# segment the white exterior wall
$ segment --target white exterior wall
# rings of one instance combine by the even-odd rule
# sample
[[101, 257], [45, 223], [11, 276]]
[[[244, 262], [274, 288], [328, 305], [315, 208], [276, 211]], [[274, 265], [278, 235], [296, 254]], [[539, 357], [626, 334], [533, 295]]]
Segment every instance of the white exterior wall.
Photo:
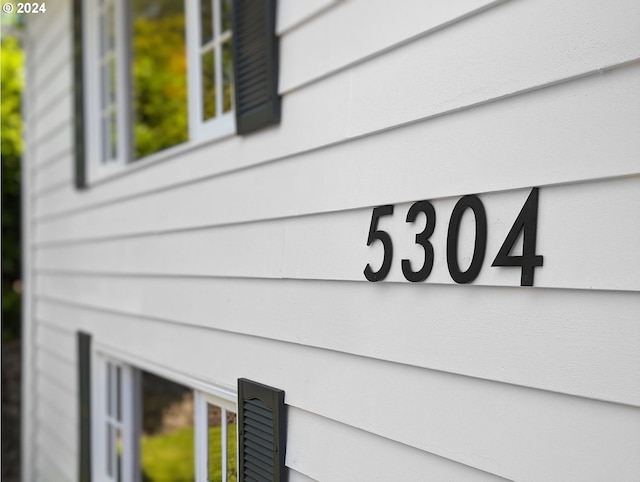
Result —
[[[25, 480], [77, 480], [77, 406], [75, 330], [82, 329], [114, 352], [232, 389], [241, 376], [283, 389], [289, 409], [287, 461], [292, 481], [498, 480], [629, 481], [640, 479], [640, 222], [640, 4], [634, 1], [474, 0], [447, 2], [360, 0], [298, 2], [280, 0], [278, 17], [281, 46], [282, 123], [277, 127], [200, 146], [159, 162], [139, 161], [117, 177], [78, 191], [73, 188], [72, 33], [69, 0], [49, 1], [47, 14], [28, 18], [26, 197], [27, 317], [25, 331]], [[472, 285], [455, 285], [447, 273], [445, 252], [447, 223], [457, 198], [477, 192], [487, 208], [488, 227], [487, 254], [480, 275]], [[520, 270], [489, 266], [533, 186], [540, 187], [537, 254], [544, 255], [544, 266], [535, 270], [535, 288], [519, 288]], [[419, 227], [403, 223], [409, 205], [420, 199], [432, 199], [439, 219], [432, 241], [436, 253], [433, 273], [425, 283], [410, 284], [401, 276], [400, 258], [421, 259], [412, 239]], [[365, 246], [373, 206], [395, 203], [395, 214], [379, 225], [391, 233], [396, 249], [392, 271], [384, 283], [367, 283], [361, 270], [381, 260], [382, 248]], [[472, 231], [461, 230], [461, 259], [470, 254]]]

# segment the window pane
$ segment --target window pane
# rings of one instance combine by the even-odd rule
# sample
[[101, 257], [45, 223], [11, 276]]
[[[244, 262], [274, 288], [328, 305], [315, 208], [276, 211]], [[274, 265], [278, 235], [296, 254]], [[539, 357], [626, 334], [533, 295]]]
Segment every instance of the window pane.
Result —
[[[211, 404], [207, 404], [208, 410], [208, 482], [237, 482], [237, 465], [236, 446], [237, 442], [236, 431], [236, 414], [232, 412], [227, 412], [224, 420], [222, 419], [223, 415], [223, 411], [218, 407]], [[222, 448], [226, 446], [226, 469], [227, 473], [226, 478], [224, 478], [222, 461], [224, 456]], [[226, 424], [226, 432], [222, 429], [223, 424]]]
[[201, 45], [204, 45], [208, 42], [213, 39], [213, 11], [212, 4], [213, 0], [200, 0], [201, 28]]
[[111, 110], [110, 119], [110, 125], [111, 123], [110, 130], [110, 159], [115, 159], [117, 156], [117, 118], [115, 108]]
[[233, 67], [232, 63], [231, 40], [224, 42], [222, 47], [223, 75], [223, 111], [226, 112], [230, 111], [232, 107], [233, 87]]
[[106, 27], [107, 43], [106, 48], [111, 51], [115, 50], [115, 17], [114, 2], [110, 2], [107, 7], [106, 18]]
[[221, 409], [215, 405], [207, 404], [208, 410], [208, 455], [208, 482], [222, 482], [222, 443], [221, 420]]
[[203, 120], [207, 120], [216, 116], [215, 79], [215, 68], [214, 55], [213, 51], [208, 51], [201, 55], [202, 71], [202, 102]]
[[101, 109], [104, 110], [108, 105], [110, 96], [108, 88], [109, 72], [109, 66], [103, 64], [100, 69], [101, 95]]
[[116, 417], [118, 421], [122, 421], [122, 416], [121, 412], [122, 412], [121, 402], [122, 394], [121, 396], [122, 376], [122, 370], [120, 366], [116, 366], [116, 406], [117, 408], [116, 413]]
[[[113, 414], [113, 402], [112, 404], [113, 396], [112, 392], [113, 382], [113, 366], [110, 362], [106, 364], [107, 370], [107, 385], [106, 396], [107, 414], [111, 417]], [[103, 122], [103, 125], [109, 125], [105, 122]]]
[[235, 413], [231, 412], [227, 412], [227, 482], [237, 482], [237, 417]]
[[116, 479], [118, 482], [122, 481], [122, 431], [119, 429], [117, 429], [116, 434], [116, 445], [117, 443], [116, 450], [117, 450], [116, 455]]
[[102, 57], [106, 54], [107, 50], [107, 33], [108, 27], [106, 14], [102, 14], [99, 18], [100, 26], [100, 56]]
[[148, 482], [193, 482], [195, 475], [193, 405], [193, 393], [191, 389], [146, 372], [142, 372], [142, 412], [141, 459], [141, 480]]
[[[106, 163], [110, 160], [110, 145], [109, 141], [110, 135], [110, 121], [108, 113], [101, 118], [102, 142], [102, 161]], [[110, 415], [112, 410], [111, 407], [110, 392], [107, 390], [107, 406], [108, 412]], [[107, 375], [111, 378], [111, 373], [108, 369]], [[112, 387], [110, 381], [108, 381], [108, 387]]]
[[109, 96], [110, 102], [115, 104], [116, 100], [116, 61], [115, 56], [111, 56], [108, 63], [108, 72], [109, 70], [108, 77], [108, 89], [110, 94]]
[[134, 133], [135, 157], [140, 158], [188, 140], [185, 27], [184, 2], [161, 0], [134, 0], [132, 4], [133, 30], [132, 48], [133, 60], [132, 71], [134, 94]]
[[108, 476], [113, 477], [114, 472], [113, 463], [114, 436], [113, 431], [113, 427], [108, 423], [106, 424], [107, 444], [107, 448], [106, 446], [107, 452], [106, 456], [107, 474]]
[[110, 104], [115, 104], [116, 77], [115, 70], [116, 67], [115, 58], [111, 56], [104, 60], [102, 62], [100, 69], [101, 110], [106, 110]]
[[222, 12], [222, 33], [226, 32], [226, 31], [231, 29], [231, 0], [221, 0]]

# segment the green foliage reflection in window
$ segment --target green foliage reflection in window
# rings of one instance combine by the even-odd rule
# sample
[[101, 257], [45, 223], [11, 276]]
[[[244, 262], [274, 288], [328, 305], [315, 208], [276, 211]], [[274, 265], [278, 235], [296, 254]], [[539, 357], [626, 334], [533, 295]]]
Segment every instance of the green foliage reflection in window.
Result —
[[158, 0], [136, 0], [133, 5], [133, 34], [132, 45], [133, 63], [132, 67], [134, 102], [134, 135], [135, 157], [137, 159], [188, 140], [187, 84], [185, 32], [185, 16], [183, 3]]
[[[193, 482], [195, 474], [193, 454], [194, 450], [194, 430], [192, 426], [172, 433], [147, 436], [142, 439], [142, 458], [143, 482]], [[228, 425], [228, 444], [230, 452], [234, 455], [228, 457], [228, 473], [227, 482], [237, 482], [237, 474], [235, 450], [237, 441], [235, 425]], [[209, 460], [220, 461], [222, 452], [220, 427], [210, 427], [209, 432]], [[222, 473], [220, 465], [209, 468], [209, 482], [222, 482]]]

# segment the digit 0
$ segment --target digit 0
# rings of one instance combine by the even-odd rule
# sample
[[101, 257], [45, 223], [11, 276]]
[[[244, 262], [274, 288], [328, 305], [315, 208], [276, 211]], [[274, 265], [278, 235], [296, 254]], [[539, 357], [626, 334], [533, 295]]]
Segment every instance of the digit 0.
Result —
[[[456, 283], [463, 284], [472, 282], [478, 276], [484, 260], [486, 248], [487, 236], [487, 225], [485, 209], [482, 203], [478, 197], [474, 195], [467, 195], [460, 199], [455, 206], [451, 216], [448, 230], [447, 243], [447, 261], [449, 272], [452, 278]], [[475, 241], [474, 251], [471, 264], [466, 271], [461, 271], [458, 261], [458, 244], [460, 225], [461, 219], [466, 209], [471, 209], [475, 217]]]

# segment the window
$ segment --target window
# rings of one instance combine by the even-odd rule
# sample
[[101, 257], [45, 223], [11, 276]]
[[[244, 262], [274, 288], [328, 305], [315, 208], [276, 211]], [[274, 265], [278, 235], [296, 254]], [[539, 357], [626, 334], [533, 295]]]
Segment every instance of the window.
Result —
[[[162, 372], [162, 376], [142, 370], [111, 356], [107, 347], [94, 350], [90, 333], [77, 331], [79, 436], [78, 441], [78, 477], [79, 481], [140, 482], [194, 480], [198, 482], [236, 482], [238, 478], [269, 481], [286, 480], [287, 472], [285, 465], [286, 443], [285, 391], [243, 378], [238, 379], [238, 394], [155, 366], [148, 367]], [[138, 359], [135, 364], [148, 364]]]
[[121, 170], [133, 161], [169, 156], [193, 145], [239, 133], [243, 135], [279, 121], [277, 42], [275, 35], [275, 0], [92, 0], [83, 5], [82, 0], [74, 0], [76, 111], [76, 162], [77, 186], [83, 187], [90, 181]]
[[237, 482], [237, 423], [235, 395], [222, 391], [195, 389], [186, 384], [136, 368], [106, 356], [99, 356], [96, 392], [96, 428], [94, 436], [95, 460], [95, 480], [113, 482], [180, 482], [184, 481], [209, 482]]

